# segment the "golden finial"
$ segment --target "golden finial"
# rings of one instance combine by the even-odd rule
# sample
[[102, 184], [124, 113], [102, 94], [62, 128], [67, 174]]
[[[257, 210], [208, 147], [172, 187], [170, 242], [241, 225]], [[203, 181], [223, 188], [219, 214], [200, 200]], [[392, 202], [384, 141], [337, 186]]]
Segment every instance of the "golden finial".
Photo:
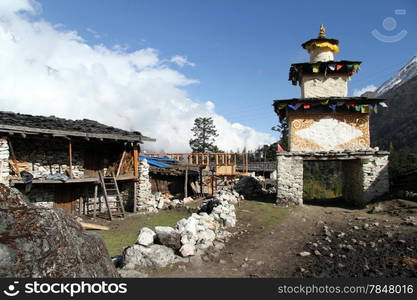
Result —
[[321, 23], [320, 30], [318, 38], [323, 39], [327, 38], [326, 37], [326, 34], [324, 25], [322, 24]]

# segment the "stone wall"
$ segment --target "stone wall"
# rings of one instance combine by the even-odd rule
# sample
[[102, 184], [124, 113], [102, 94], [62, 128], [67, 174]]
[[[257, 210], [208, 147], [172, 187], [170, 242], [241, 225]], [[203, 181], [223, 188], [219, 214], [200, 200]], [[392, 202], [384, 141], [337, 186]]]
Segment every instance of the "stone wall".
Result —
[[367, 204], [373, 200], [389, 192], [389, 184], [388, 161], [389, 153], [385, 151], [380, 151], [377, 149], [369, 149], [365, 151], [356, 151], [304, 152], [282, 152], [277, 154], [277, 204], [286, 206], [289, 205], [299, 205], [303, 203], [303, 160], [321, 161], [332, 160], [342, 161], [343, 197], [345, 201], [354, 205], [361, 207]]
[[374, 199], [383, 195], [389, 192], [388, 154], [384, 156], [371, 156], [356, 160], [347, 161], [342, 164], [343, 176], [343, 183], [344, 187], [343, 192], [344, 200], [357, 206], [364, 206]]
[[[64, 173], [66, 169], [69, 169], [68, 142], [66, 139], [58, 138], [45, 140], [41, 139], [34, 139], [13, 137], [11, 141], [17, 162], [27, 162], [29, 172], [36, 178], [58, 173]], [[82, 178], [84, 175], [84, 159], [83, 159], [85, 150], [84, 145], [73, 142], [72, 171], [75, 178]]]
[[146, 159], [140, 161], [139, 168], [139, 180], [137, 184], [137, 189], [138, 191], [136, 196], [136, 200], [137, 210], [140, 211], [146, 210], [153, 213], [156, 209], [152, 203], [154, 199], [152, 192], [152, 186], [150, 181], [149, 170], [149, 165]]
[[3, 138], [0, 137], [0, 183], [2, 183], [6, 185], [10, 185], [9, 184], [7, 177], [8, 177], [10, 172], [8, 160], [10, 155], [9, 152], [9, 148], [8, 144], [7, 139]]
[[303, 76], [301, 83], [301, 98], [320, 97], [338, 97], [347, 97], [348, 95], [347, 76], [337, 76], [321, 77], [321, 74], [316, 76]]
[[303, 204], [303, 159], [300, 157], [287, 157], [280, 154], [277, 158], [277, 204], [282, 206], [299, 205]]
[[363, 204], [367, 204], [373, 199], [379, 197], [388, 192], [389, 192], [389, 188], [388, 155], [385, 156], [371, 157], [362, 160], [363, 183], [364, 195], [363, 200]]

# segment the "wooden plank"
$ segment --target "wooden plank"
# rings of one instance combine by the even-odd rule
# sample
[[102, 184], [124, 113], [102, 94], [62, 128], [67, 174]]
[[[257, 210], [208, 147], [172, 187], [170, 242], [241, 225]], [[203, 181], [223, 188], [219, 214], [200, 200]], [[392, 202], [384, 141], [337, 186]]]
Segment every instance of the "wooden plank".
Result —
[[140, 176], [139, 175], [139, 150], [137, 145], [134, 145], [133, 148], [133, 175], [136, 177]]
[[72, 165], [72, 142], [73, 141], [69, 140], [68, 148], [69, 154], [69, 163], [70, 171], [69, 169], [70, 178], [73, 178]]
[[126, 150], [124, 150], [122, 154], [122, 156], [117, 170], [116, 175], [117, 176], [119, 176], [120, 172], [124, 159], [126, 152]]
[[184, 189], [184, 198], [187, 198], [188, 196], [188, 170], [189, 166], [187, 162], [186, 167], [185, 174]]
[[79, 222], [83, 228], [88, 229], [102, 230], [106, 231], [110, 230], [110, 227], [106, 226], [104, 226], [96, 224], [81, 222]]

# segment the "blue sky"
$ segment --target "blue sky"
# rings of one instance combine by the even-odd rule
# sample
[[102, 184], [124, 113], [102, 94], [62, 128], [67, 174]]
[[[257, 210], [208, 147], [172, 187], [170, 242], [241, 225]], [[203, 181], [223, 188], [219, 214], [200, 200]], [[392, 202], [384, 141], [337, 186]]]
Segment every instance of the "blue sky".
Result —
[[[363, 61], [362, 69], [351, 81], [349, 90], [359, 89], [371, 84], [377, 86], [390, 77], [417, 52], [417, 1], [249, 1], [245, 0], [233, 1], [177, 1], [147, 0], [143, 1], [123, 0], [114, 1], [88, 0], [41, 0], [43, 18], [52, 23], [60, 23], [70, 29], [75, 30], [91, 44], [102, 43], [110, 47], [115, 44], [126, 46], [131, 50], [149, 47], [157, 49], [163, 58], [178, 54], [184, 56], [196, 65], [181, 68], [182, 73], [201, 82], [186, 88], [191, 98], [198, 101], [213, 101], [217, 111], [233, 122], [238, 122], [262, 131], [268, 131], [276, 121], [271, 105], [273, 99], [299, 97], [299, 88], [291, 85], [287, 80], [289, 65], [294, 62], [307, 61], [307, 56], [299, 44], [316, 36], [321, 23], [326, 25], [328, 37], [339, 39], [341, 49], [335, 58]], [[374, 28], [387, 35], [393, 35], [405, 29], [409, 34], [397, 43], [384, 43], [373, 37], [371, 33]], [[382, 22], [387, 16], [396, 19], [397, 27], [390, 31], [384, 29]], [[394, 9], [406, 9], [406, 15], [395, 15]], [[100, 37], [95, 37], [94, 30]]]

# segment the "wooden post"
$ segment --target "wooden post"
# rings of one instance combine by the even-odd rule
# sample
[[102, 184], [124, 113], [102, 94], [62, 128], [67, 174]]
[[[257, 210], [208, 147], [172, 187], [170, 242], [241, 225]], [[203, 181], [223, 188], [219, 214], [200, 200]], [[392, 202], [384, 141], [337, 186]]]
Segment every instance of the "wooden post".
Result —
[[199, 167], [200, 187], [200, 193], [202, 196], [203, 192], [203, 182], [202, 173], [202, 169], [203, 168]]
[[245, 152], [246, 158], [246, 173], [248, 173], [249, 165], [249, 159], [248, 152]]
[[88, 215], [89, 211], [90, 199], [88, 192], [88, 187], [89, 186], [85, 185], [84, 190], [85, 200], [85, 204], [83, 205], [85, 205], [84, 209], [85, 215]]
[[133, 161], [134, 175], [135, 177], [139, 177], [139, 163], [138, 146], [137, 144], [133, 146]]
[[79, 201], [79, 214], [82, 215], [83, 215], [84, 208], [83, 197], [84, 196], [80, 196]]
[[188, 196], [188, 169], [189, 167], [187, 162], [186, 166], [185, 175], [184, 191], [184, 198], [187, 198]]
[[72, 165], [72, 142], [70, 138], [69, 140], [68, 148], [69, 152], [69, 165], [70, 169], [69, 174], [70, 174], [70, 178], [73, 178]]
[[211, 153], [207, 154], [207, 168], [210, 169], [211, 168], [210, 163], [210, 154]]
[[211, 191], [212, 193], [210, 194], [214, 195], [214, 178], [215, 178], [214, 174], [214, 170], [211, 170]]

